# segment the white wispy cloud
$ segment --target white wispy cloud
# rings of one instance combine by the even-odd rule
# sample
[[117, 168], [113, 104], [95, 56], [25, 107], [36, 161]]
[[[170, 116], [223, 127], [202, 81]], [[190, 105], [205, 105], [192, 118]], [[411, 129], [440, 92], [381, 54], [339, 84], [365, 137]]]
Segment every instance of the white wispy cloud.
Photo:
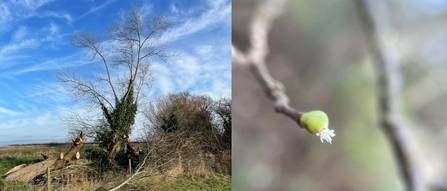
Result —
[[150, 15], [150, 14], [152, 11], [153, 5], [145, 1], [139, 10], [140, 14], [145, 15]]
[[[35, 30], [30, 34], [28, 27], [24, 26], [20, 26], [13, 34], [10, 42], [0, 47], [0, 61], [5, 62], [0, 65], [0, 69], [5, 69], [12, 66], [25, 65], [25, 62], [27, 66], [31, 65], [28, 69], [23, 69], [20, 71], [14, 71], [16, 72], [2, 70], [3, 73], [11, 73], [15, 75], [31, 71], [39, 70], [47, 68], [47, 66], [51, 66], [51, 60], [37, 65], [32, 65], [34, 61], [21, 62], [33, 56], [31, 50], [44, 46], [49, 47], [54, 46], [62, 41], [61, 39], [63, 35], [59, 35], [59, 27], [55, 23], [51, 22], [49, 26], [42, 28], [44, 29]], [[71, 60], [69, 63], [73, 63]]]
[[[182, 52], [180, 57], [171, 64], [161, 63], [154, 63], [152, 66], [155, 82], [153, 89], [159, 93], [158, 96], [167, 95], [168, 93], [172, 93], [186, 91], [197, 94], [206, 94], [214, 97], [227, 96], [231, 96], [231, 75], [230, 66], [231, 62], [229, 59], [220, 61], [207, 61], [199, 55], [191, 55], [185, 52]], [[220, 53], [213, 52], [210, 54], [218, 54]]]
[[112, 3], [118, 1], [116, 0], [107, 0], [107, 1], [100, 5], [91, 9], [87, 12], [83, 14], [76, 18], [76, 20], [78, 20], [86, 16], [91, 14], [104, 8], [108, 5]]
[[55, 82], [40, 82], [42, 83], [37, 83], [32, 85], [28, 85], [27, 88], [24, 88], [23, 92], [16, 94], [21, 98], [26, 99], [36, 103], [42, 103], [51, 102], [63, 104], [61, 103], [67, 103], [71, 101], [70, 95], [65, 88]]
[[[60, 41], [63, 35], [62, 36], [59, 32], [59, 26], [55, 23], [52, 20], [49, 25], [49, 26], [43, 28], [42, 30], [42, 34], [44, 34], [44, 37], [41, 37], [40, 41], [45, 42], [60, 43], [64, 43]], [[53, 43], [53, 47], [54, 48], [57, 49], [54, 45]], [[52, 45], [52, 44], [48, 44], [51, 45]]]
[[170, 77], [171, 73], [169, 69], [166, 65], [167, 64], [155, 63], [151, 66], [154, 73], [154, 78], [156, 78], [156, 85], [153, 87], [162, 93], [164, 95], [166, 95], [174, 91], [174, 87], [172, 83], [172, 79]]
[[0, 82], [0, 86], [1, 84], [3, 88], [11, 89], [9, 88], [11, 87], [7, 84], [3, 82]]
[[26, 34], [27, 36], [28, 30], [26, 26], [20, 26], [17, 31], [13, 34], [12, 40], [15, 41], [21, 41]]
[[38, 107], [34, 104], [30, 103], [29, 100], [25, 100], [16, 98], [14, 98], [12, 103], [14, 103], [21, 111], [25, 111], [29, 113], [33, 113], [37, 111], [39, 107]]
[[15, 69], [15, 71], [7, 70], [9, 71], [3, 70], [3, 74], [9, 74], [2, 77], [11, 77], [29, 72], [56, 69], [62, 67], [69, 67], [82, 65], [79, 56], [81, 53], [79, 52], [75, 55], [59, 58], [55, 58], [35, 64], [35, 61], [21, 62], [30, 57], [34, 56], [31, 50], [41, 47], [54, 47], [56, 50], [58, 45], [63, 43], [62, 37], [66, 34], [61, 35], [60, 30], [58, 25], [51, 20], [49, 24], [39, 29], [29, 29], [27, 26], [20, 26], [13, 34], [10, 42], [0, 47], [0, 61], [6, 62], [0, 65], [0, 68], [5, 69], [13, 66], [24, 65], [19, 69]]
[[170, 11], [173, 13], [178, 13], [179, 12], [174, 3], [173, 1], [170, 5]]
[[8, 71], [3, 73], [3, 76], [7, 76], [12, 77], [20, 75], [31, 72], [43, 71], [54, 70], [58, 70], [63, 68], [67, 68], [76, 67], [84, 65], [91, 63], [91, 62], [85, 60], [82, 52], [78, 52], [78, 53], [64, 57], [56, 58], [49, 60], [36, 64], [29, 64], [19, 69], [12, 71]]
[[[9, 116], [15, 116], [20, 115], [23, 113], [14, 111], [1, 107], [0, 108], [0, 114], [3, 114]], [[1, 118], [3, 116], [1, 115], [0, 115]]]
[[5, 3], [1, 3], [0, 1], [0, 24], [4, 24], [11, 20], [11, 14], [8, 7]]
[[[230, 45], [230, 35], [205, 40], [211, 43], [191, 40], [189, 46], [193, 47], [193, 52], [180, 51], [180, 56], [174, 59], [172, 64], [155, 62], [152, 66], [155, 83], [153, 89], [158, 93], [154, 96], [161, 96], [176, 92], [187, 91], [196, 94], [206, 94], [214, 97], [227, 96], [231, 96], [231, 55], [229, 46], [218, 46], [224, 42]], [[170, 11], [176, 15], [175, 17], [184, 17], [184, 19], [175, 19], [176, 23], [172, 29], [162, 35], [161, 39], [161, 43], [168, 43], [175, 45], [175, 41], [182, 39], [188, 39], [190, 35], [224, 25], [224, 27], [230, 27], [229, 21], [231, 21], [231, 2], [227, 1], [209, 1], [208, 9], [204, 11], [199, 16], [187, 15], [192, 11], [202, 10], [202, 5], [188, 9], [178, 9], [172, 2], [170, 5]], [[228, 42], [224, 39], [228, 38]], [[217, 44], [218, 48], [214, 48]]]
[[48, 111], [43, 114], [39, 116], [34, 120], [35, 122], [35, 124], [40, 125], [47, 124], [48, 122], [51, 118], [50, 119], [51, 115], [51, 112]]
[[197, 47], [196, 46], [196, 50], [197, 54], [202, 55], [204, 55], [210, 52], [213, 47], [210, 45], [202, 45]]
[[74, 21], [74, 20], [70, 14], [68, 13], [63, 13], [53, 12], [49, 11], [51, 12], [45, 12], [38, 14], [34, 15], [37, 17], [42, 18], [47, 17], [51, 17], [63, 19], [67, 20], [70, 23]]
[[50, 25], [50, 31], [52, 35], [57, 35], [59, 31], [59, 27], [53, 22], [51, 22]]
[[25, 8], [31, 10], [35, 10], [46, 4], [55, 1], [53, 0], [35, 0], [33, 1], [26, 0], [22, 1], [11, 1], [9, 2], [17, 7], [20, 7]]
[[39, 8], [54, 1], [55, 0], [37, 0], [31, 1], [25, 0], [27, 1], [12, 1], [0, 2], [0, 24], [4, 24], [0, 28], [6, 28], [13, 24], [13, 23], [18, 21], [24, 19], [35, 17], [41, 18], [48, 17], [52, 17], [56, 18], [65, 19], [69, 22], [73, 20], [69, 14], [67, 13], [54, 12], [48, 11], [40, 13], [38, 11]]
[[8, 44], [0, 48], [0, 58], [16, 51], [24, 49], [34, 48], [40, 45], [40, 43], [38, 40], [34, 39], [28, 39], [17, 43]]
[[182, 37], [196, 33], [203, 30], [208, 29], [212, 29], [214, 24], [219, 23], [223, 21], [227, 21], [231, 20], [231, 2], [225, 1], [210, 1], [211, 7], [197, 18], [191, 18], [187, 20], [181, 24], [174, 27], [169, 31], [165, 32], [162, 36], [160, 40], [161, 44], [170, 42], [175, 41]]

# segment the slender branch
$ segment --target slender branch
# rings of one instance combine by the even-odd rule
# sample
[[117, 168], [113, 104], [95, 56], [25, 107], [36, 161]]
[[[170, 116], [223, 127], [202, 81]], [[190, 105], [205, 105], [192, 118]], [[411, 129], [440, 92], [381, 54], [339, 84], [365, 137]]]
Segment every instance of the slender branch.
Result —
[[134, 174], [132, 175], [127, 179], [117, 186], [109, 190], [110, 191], [115, 191], [117, 190], [126, 184], [130, 181], [137, 175], [141, 173], [140, 171], [141, 169], [144, 165], [148, 156], [151, 154], [149, 152], [145, 157], [142, 164], [138, 167]]
[[[131, 20], [133, 24], [131, 28], [135, 31], [138, 38], [137, 40], [138, 44], [136, 63], [134, 74], [131, 68], [131, 75], [130, 84], [127, 90], [123, 100], [124, 101], [127, 99], [130, 92], [135, 83], [140, 66], [143, 59], [149, 56], [157, 55], [162, 54], [160, 53], [166, 49], [160, 48], [158, 52], [154, 50], [149, 50], [146, 54], [142, 53], [144, 47], [147, 40], [151, 38], [155, 33], [165, 30], [167, 26], [166, 22], [161, 15], [152, 21], [148, 26], [153, 23], [153, 27], [149, 27], [150, 31], [146, 37], [142, 37], [141, 30], [141, 25], [145, 24], [146, 19], [141, 19], [138, 9], [134, 8], [131, 12], [131, 16], [130, 20]], [[139, 90], [137, 95], [138, 97]]]
[[151, 65], [146, 65], [146, 67], [144, 68], [142, 68], [141, 74], [139, 80], [139, 84], [137, 90], [137, 92], [135, 100], [135, 104], [137, 104], [139, 99], [140, 92], [145, 82], [146, 77], [147, 75], [150, 71], [149, 70], [149, 66]]
[[65, 73], [60, 73], [57, 77], [60, 82], [65, 83], [70, 83], [76, 85], [72, 88], [73, 90], [71, 91], [78, 91], [78, 92], [83, 95], [81, 97], [87, 92], [88, 92], [95, 97], [98, 101], [99, 102], [101, 102], [101, 99], [105, 101], [111, 108], [114, 108], [112, 104], [101, 94], [99, 93], [95, 90], [93, 85], [88, 85], [80, 79], [76, 78], [76, 76], [75, 75], [71, 75], [67, 72], [63, 72]]
[[101, 52], [98, 47], [100, 46], [101, 41], [98, 35], [94, 34], [90, 32], [79, 32], [77, 33], [73, 33], [72, 38], [70, 42], [72, 45], [78, 48], [85, 48], [89, 51], [94, 51], [92, 60], [96, 59], [96, 55], [100, 56], [105, 66], [106, 71], [108, 76], [108, 80], [107, 80], [114, 94], [116, 100], [118, 100], [118, 98], [116, 92], [112, 83], [108, 66], [107, 62], [105, 58], [101, 53]]
[[398, 161], [399, 161], [400, 169], [404, 177], [408, 190], [413, 191], [419, 191], [426, 190], [425, 182], [422, 176], [420, 167], [421, 165], [413, 148], [411, 145], [411, 141], [409, 135], [409, 131], [404, 118], [402, 115], [399, 99], [401, 92], [401, 85], [400, 87], [401, 75], [398, 66], [398, 61], [389, 49], [389, 47], [385, 46], [379, 39], [379, 31], [373, 19], [373, 13], [370, 6], [368, 6], [366, 0], [356, 0], [358, 10], [363, 29], [365, 33], [368, 43], [371, 43], [370, 50], [374, 57], [377, 72], [380, 95], [379, 102], [381, 111], [380, 116], [381, 124], [392, 145]]
[[108, 77], [108, 82], [113, 92], [115, 99], [116, 100], [118, 100], [118, 98], [115, 90], [111, 80], [110, 74], [107, 63], [104, 57], [96, 47], [94, 44], [93, 46], [96, 52], [102, 59], [106, 69]]
[[251, 46], [248, 52], [244, 54], [235, 47], [232, 47], [232, 61], [233, 65], [237, 65], [248, 66], [255, 76], [267, 95], [274, 103], [274, 108], [277, 113], [282, 113], [293, 120], [301, 127], [299, 119], [300, 120], [302, 113], [289, 106], [289, 99], [285, 92], [285, 89], [282, 83], [274, 79], [270, 74], [266, 66], [266, 58], [268, 51], [268, 33], [274, 20], [281, 14], [283, 5], [285, 4], [286, 0], [266, 0], [258, 5], [251, 22], [250, 31], [250, 42]]

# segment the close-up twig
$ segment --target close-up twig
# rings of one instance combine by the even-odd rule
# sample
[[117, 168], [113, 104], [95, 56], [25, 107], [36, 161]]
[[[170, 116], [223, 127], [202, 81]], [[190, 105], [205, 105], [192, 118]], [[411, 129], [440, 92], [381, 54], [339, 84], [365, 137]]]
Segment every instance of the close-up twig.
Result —
[[272, 0], [266, 0], [259, 4], [254, 13], [251, 21], [249, 37], [250, 35], [250, 47], [247, 53], [243, 53], [234, 46], [232, 48], [232, 58], [233, 66], [248, 66], [254, 75], [266, 94], [273, 102], [276, 113], [281, 113], [293, 120], [302, 128], [304, 128], [312, 134], [319, 136], [322, 143], [326, 140], [328, 142], [332, 144], [332, 139], [335, 135], [334, 130], [330, 130], [328, 127], [328, 120], [327, 116], [324, 112], [318, 111], [315, 113], [311, 112], [304, 118], [301, 117], [307, 112], [298, 111], [289, 105], [290, 100], [285, 91], [284, 85], [279, 81], [272, 77], [266, 65], [266, 59], [268, 52], [268, 34], [275, 19], [281, 15], [283, 7], [287, 0], [274, 1]]
[[273, 78], [267, 68], [265, 60], [268, 52], [268, 45], [267, 43], [268, 33], [274, 20], [281, 14], [283, 6], [286, 2], [285, 0], [278, 1], [265, 1], [261, 3], [258, 6], [252, 18], [250, 29], [250, 47], [248, 52], [244, 54], [234, 46], [232, 48], [232, 59], [233, 65], [248, 66], [258, 80], [259, 83], [263, 88], [266, 94], [274, 103], [275, 111], [284, 114], [296, 122], [301, 127], [300, 118], [303, 113], [296, 110], [289, 105], [289, 98], [286, 94], [283, 84]]

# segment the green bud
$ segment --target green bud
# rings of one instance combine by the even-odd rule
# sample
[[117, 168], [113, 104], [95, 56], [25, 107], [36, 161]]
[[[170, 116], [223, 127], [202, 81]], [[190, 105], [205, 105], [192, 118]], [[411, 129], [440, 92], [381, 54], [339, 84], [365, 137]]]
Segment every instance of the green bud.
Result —
[[329, 121], [328, 116], [322, 111], [313, 111], [305, 113], [301, 116], [300, 121], [301, 126], [311, 133], [315, 135], [320, 136], [320, 140], [324, 143], [324, 139], [325, 140], [330, 143], [331, 143], [332, 139], [335, 135], [333, 130], [328, 129]]

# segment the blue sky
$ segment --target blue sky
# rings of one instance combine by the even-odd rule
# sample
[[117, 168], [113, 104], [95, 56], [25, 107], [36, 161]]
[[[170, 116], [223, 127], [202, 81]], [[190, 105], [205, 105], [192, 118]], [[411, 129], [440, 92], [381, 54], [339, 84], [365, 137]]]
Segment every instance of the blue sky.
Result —
[[[74, 1], [62, 0], [45, 0], [9, 1], [0, 1], [0, 131], [0, 146], [9, 144], [28, 143], [58, 142], [67, 140], [67, 126], [59, 120], [66, 110], [82, 112], [82, 102], [75, 102], [65, 88], [56, 82], [54, 76], [57, 71], [67, 69], [86, 75], [104, 71], [100, 62], [90, 62], [85, 56], [85, 52], [70, 45], [71, 33], [78, 31], [91, 31], [100, 34], [103, 41], [107, 40], [106, 28], [110, 28], [113, 22], [122, 20], [124, 12], [133, 4], [137, 6], [141, 13], [148, 16], [161, 13], [168, 17], [171, 22], [171, 28], [161, 36], [162, 44], [177, 50], [180, 55], [167, 64], [155, 59], [152, 64], [154, 82], [151, 90], [145, 93], [152, 99], [171, 93], [186, 91], [195, 94], [207, 94], [214, 98], [231, 96], [231, 0], [208, 0], [186, 1], [161, 0], [157, 1], [81, 0]], [[140, 130], [136, 130], [131, 137], [137, 137]], [[113, 71], [113, 75], [119, 75], [119, 71]]]

